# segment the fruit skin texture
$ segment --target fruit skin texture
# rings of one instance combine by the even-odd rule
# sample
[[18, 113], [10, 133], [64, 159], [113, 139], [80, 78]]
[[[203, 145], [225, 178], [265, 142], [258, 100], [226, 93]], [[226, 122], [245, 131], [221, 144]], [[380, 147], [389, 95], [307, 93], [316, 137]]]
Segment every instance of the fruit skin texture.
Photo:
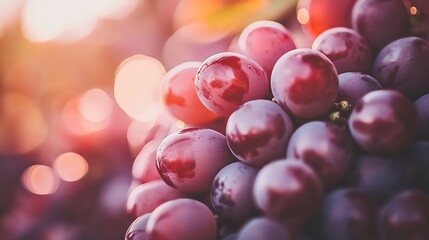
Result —
[[250, 101], [242, 105], [239, 109], [232, 113], [228, 120], [226, 127], [226, 137], [228, 145], [234, 155], [241, 161], [247, 164], [257, 167], [261, 167], [273, 160], [285, 156], [284, 150], [293, 131], [292, 121], [286, 112], [277, 104], [268, 100], [261, 99]]
[[175, 199], [167, 202], [161, 205], [151, 213], [146, 226], [146, 234], [148, 240], [202, 240], [200, 239], [212, 240], [216, 240], [216, 221], [213, 215], [207, 206], [200, 202], [190, 199]]
[[319, 51], [326, 55], [334, 64], [339, 75], [340, 74], [346, 72], [362, 72], [367, 73], [370, 71], [372, 63], [372, 52], [366, 40], [356, 31], [352, 29], [341, 27], [335, 27], [327, 30], [320, 34], [313, 42], [312, 49]]
[[210, 122], [218, 118], [218, 116], [206, 108], [201, 102], [196, 94], [195, 85], [195, 76], [197, 71], [201, 64], [201, 62], [185, 62], [175, 67], [168, 71], [163, 80], [161, 88], [161, 98], [165, 106], [172, 115], [176, 118], [183, 121], [188, 124], [199, 125]]
[[276, 63], [273, 70], [271, 80], [271, 87], [273, 95], [277, 102], [285, 109], [297, 117], [309, 119], [317, 117], [328, 111], [336, 100], [339, 88], [339, 84], [338, 75], [334, 65], [325, 55], [317, 51], [309, 49], [295, 49], [283, 55]]
[[266, 165], [261, 169], [256, 178], [253, 190], [253, 196], [256, 204], [263, 212], [267, 217], [274, 218], [281, 222], [292, 232], [299, 230], [305, 224], [318, 208], [322, 200], [322, 187], [319, 179], [309, 166], [302, 162], [294, 159], [282, 159], [270, 163]]
[[416, 37], [407, 37], [396, 40], [384, 47], [377, 56], [373, 68], [373, 77], [379, 81], [383, 88], [395, 89], [408, 96], [411, 100], [415, 100], [425, 94], [429, 92], [429, 42], [423, 39]]
[[184, 192], [196, 193], [209, 191], [213, 180], [215, 176], [223, 167], [232, 162], [234, 158], [229, 149], [226, 142], [225, 136], [211, 129], [187, 128], [175, 132], [166, 137], [161, 143], [158, 149], [156, 158], [158, 171], [164, 181], [170, 186]]
[[398, 194], [394, 197], [384, 206], [380, 212], [379, 225], [381, 240], [400, 240], [404, 239], [421, 240], [429, 239], [429, 196], [427, 193], [417, 190], [407, 190]]
[[313, 121], [303, 125], [296, 130], [293, 134], [288, 145], [287, 156], [304, 162], [309, 165], [320, 178], [322, 182], [325, 186], [331, 186], [340, 182], [348, 172], [354, 158], [354, 148], [351, 136], [341, 127], [329, 122]]
[[413, 103], [408, 100], [406, 96], [395, 90], [377, 90], [369, 93], [362, 97], [353, 110], [349, 119], [349, 126], [351, 134], [357, 143], [366, 151], [370, 153], [381, 154], [394, 154], [400, 152], [408, 147], [413, 141], [416, 135], [417, 115], [417, 111]]
[[266, 73], [258, 63], [246, 56], [237, 53], [227, 52], [222, 52], [214, 55], [205, 60], [197, 71], [195, 85], [197, 94], [202, 103], [210, 110], [220, 116], [227, 117], [241, 105], [246, 102], [252, 100], [268, 97], [269, 87], [269, 82]]

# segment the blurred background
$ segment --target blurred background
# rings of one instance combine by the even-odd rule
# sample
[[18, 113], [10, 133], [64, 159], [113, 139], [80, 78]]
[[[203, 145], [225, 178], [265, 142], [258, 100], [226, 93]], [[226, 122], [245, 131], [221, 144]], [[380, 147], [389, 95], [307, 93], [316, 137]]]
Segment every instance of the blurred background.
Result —
[[233, 49], [235, 36], [249, 23], [262, 19], [269, 19], [281, 22], [293, 32], [297, 46], [306, 46], [308, 42], [296, 19], [296, 0], [237, 0], [233, 1], [161, 0], [0, 0], [0, 239], [66, 240], [73, 239], [123, 239], [126, 230], [133, 219], [125, 210], [127, 194], [133, 185], [131, 170], [134, 160], [143, 146], [156, 136], [164, 136], [172, 126], [183, 126], [164, 111], [159, 98], [159, 87], [165, 72], [180, 63], [191, 60], [202, 60], [215, 53]]

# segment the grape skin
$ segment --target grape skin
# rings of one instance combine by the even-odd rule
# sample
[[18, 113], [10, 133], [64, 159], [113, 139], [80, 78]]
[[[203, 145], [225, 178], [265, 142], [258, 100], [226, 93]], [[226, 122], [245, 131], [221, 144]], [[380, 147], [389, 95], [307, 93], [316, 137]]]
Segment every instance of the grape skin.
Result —
[[151, 214], [147, 222], [146, 230], [147, 240], [202, 240], [200, 239], [212, 240], [216, 240], [216, 222], [213, 215], [207, 206], [195, 200], [189, 199], [176, 199], [164, 203], [154, 210]]
[[339, 98], [338, 102], [343, 101], [347, 101], [351, 105], [352, 109], [360, 99], [366, 94], [372, 91], [377, 90], [381, 90], [382, 88], [380, 84], [376, 79], [369, 75], [359, 72], [348, 72], [339, 74]]
[[415, 103], [414, 103], [416, 107], [418, 115], [418, 131], [417, 131], [419, 139], [429, 140], [429, 92], [418, 99], [417, 99]]
[[297, 117], [309, 119], [319, 117], [330, 109], [335, 101], [339, 90], [338, 75], [334, 65], [325, 55], [317, 51], [309, 49], [295, 49], [283, 55], [276, 63], [272, 72], [271, 83], [272, 92], [275, 99], [281, 106], [293, 115]]
[[284, 150], [293, 131], [293, 127], [291, 119], [279, 105], [271, 101], [261, 99], [250, 101], [242, 105], [239, 109], [232, 113], [228, 120], [226, 127], [226, 139], [229, 147], [233, 154], [241, 161], [247, 164], [257, 167], [261, 167], [274, 159], [286, 156]]
[[370, 153], [383, 154], [394, 154], [406, 149], [413, 141], [416, 134], [417, 114], [415, 106], [402, 94], [393, 90], [377, 90], [369, 93], [362, 97], [353, 110], [350, 116], [349, 123], [350, 132], [358, 144], [366, 151]]

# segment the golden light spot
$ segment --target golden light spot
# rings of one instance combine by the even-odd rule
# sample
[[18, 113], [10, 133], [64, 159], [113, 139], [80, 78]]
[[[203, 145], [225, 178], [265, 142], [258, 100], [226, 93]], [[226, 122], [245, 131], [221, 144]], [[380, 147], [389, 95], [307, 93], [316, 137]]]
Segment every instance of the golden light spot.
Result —
[[72, 152], [68, 152], [62, 154], [55, 159], [53, 166], [56, 171], [61, 179], [69, 182], [76, 181], [84, 177], [87, 173], [89, 168], [86, 159], [80, 155], [76, 153]]
[[181, 129], [185, 127], [185, 122], [184, 122], [180, 120], [179, 120], [177, 121], [176, 122], [176, 127], [180, 129]]
[[147, 56], [141, 55], [137, 55], [124, 60], [118, 67], [115, 79], [114, 88], [114, 95], [118, 104], [128, 115], [134, 119], [145, 120], [155, 119], [159, 114], [162, 105], [160, 97], [160, 86], [166, 72], [162, 64], [157, 59]]
[[418, 9], [414, 6], [412, 6], [409, 10], [411, 15], [416, 15], [418, 13]]
[[59, 178], [51, 167], [43, 165], [33, 165], [26, 169], [22, 175], [21, 179], [23, 184], [27, 190], [35, 194], [40, 195], [48, 195], [54, 193], [58, 189], [59, 185]]
[[308, 10], [304, 8], [300, 8], [297, 12], [297, 19], [299, 23], [303, 24], [303, 25], [308, 23], [310, 19], [310, 16]]

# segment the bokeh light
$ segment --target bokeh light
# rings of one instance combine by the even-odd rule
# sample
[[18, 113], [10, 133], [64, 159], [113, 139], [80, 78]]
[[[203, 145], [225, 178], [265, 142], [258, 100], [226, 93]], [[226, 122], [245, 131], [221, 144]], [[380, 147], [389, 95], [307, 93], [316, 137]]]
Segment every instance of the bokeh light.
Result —
[[104, 122], [109, 120], [112, 114], [113, 110], [113, 102], [109, 95], [104, 91], [100, 89], [97, 88], [86, 91], [80, 98], [79, 101], [79, 108], [81, 115], [89, 121], [96, 123]]
[[308, 23], [310, 18], [310, 16], [308, 10], [304, 8], [300, 8], [299, 10], [298, 8], [297, 15], [297, 19], [299, 23], [303, 24], [303, 25]]
[[164, 76], [166, 71], [162, 64], [157, 59], [144, 55], [136, 55], [123, 61], [117, 70], [114, 87], [114, 92], [115, 98], [120, 107], [132, 118], [147, 121], [155, 119], [160, 112], [161, 107], [160, 94], [160, 85]]
[[33, 98], [18, 92], [8, 92], [0, 96], [0, 152], [12, 154], [23, 154], [32, 151], [44, 141], [48, 132], [48, 128], [46, 120], [39, 105]]
[[33, 165], [28, 168], [23, 172], [22, 177], [22, 182], [26, 189], [31, 192], [38, 195], [48, 195], [54, 193], [58, 189], [59, 185], [59, 178], [55, 171], [51, 167], [44, 165]]
[[89, 169], [88, 163], [85, 158], [78, 154], [73, 152], [67, 152], [58, 156], [55, 160], [53, 166], [56, 171], [61, 179], [65, 181], [70, 182], [76, 181], [84, 177], [87, 173]]

